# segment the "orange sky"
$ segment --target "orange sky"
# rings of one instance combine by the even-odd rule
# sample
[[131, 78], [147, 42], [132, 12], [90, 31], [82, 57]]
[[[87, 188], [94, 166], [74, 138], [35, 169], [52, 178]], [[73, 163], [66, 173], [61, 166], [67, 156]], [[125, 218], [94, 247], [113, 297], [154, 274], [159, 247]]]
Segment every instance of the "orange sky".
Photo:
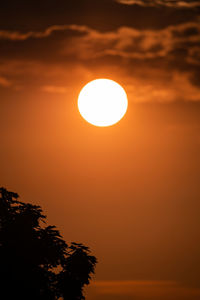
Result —
[[[1, 147], [1, 183], [9, 189], [18, 192], [24, 200], [41, 205], [47, 214], [49, 222], [58, 226], [67, 241], [77, 241], [89, 245], [99, 260], [96, 275], [96, 280], [171, 280], [188, 288], [198, 286], [199, 240], [199, 181], [200, 165], [199, 152], [200, 148], [199, 129], [199, 120], [196, 105], [185, 106], [181, 104], [158, 105], [130, 104], [126, 117], [117, 125], [107, 128], [99, 128], [89, 125], [79, 116], [75, 101], [70, 103], [56, 95], [55, 99], [37, 99], [34, 103], [27, 101], [9, 108], [9, 115], [4, 109], [4, 117], [7, 116], [3, 124], [4, 130]], [[175, 293], [182, 295], [184, 290], [177, 289]], [[153, 298], [155, 288], [150, 290]]]
[[[200, 230], [200, 191], [199, 187], [200, 169], [200, 131], [199, 32], [199, 10], [198, 1], [157, 1], [152, 1], [150, 6], [146, 0], [131, 1], [119, 1], [105, 0], [93, 3], [88, 0], [79, 6], [61, 1], [60, 7], [54, 6], [53, 0], [46, 4], [48, 9], [38, 2], [26, 4], [22, 1], [13, 1], [13, 9], [10, 13], [6, 3], [3, 8], [4, 17], [0, 18], [0, 90], [0, 162], [1, 166], [0, 179], [1, 185], [20, 194], [22, 200], [41, 205], [48, 217], [49, 223], [57, 226], [67, 241], [81, 242], [89, 246], [99, 262], [96, 271], [95, 282], [90, 286], [86, 295], [88, 300], [156, 300], [187, 300], [197, 300], [200, 296], [199, 274]], [[95, 127], [82, 120], [77, 108], [77, 99], [80, 89], [89, 81], [100, 77], [107, 77], [121, 83], [128, 93], [129, 105], [126, 116], [115, 126], [104, 128]]]

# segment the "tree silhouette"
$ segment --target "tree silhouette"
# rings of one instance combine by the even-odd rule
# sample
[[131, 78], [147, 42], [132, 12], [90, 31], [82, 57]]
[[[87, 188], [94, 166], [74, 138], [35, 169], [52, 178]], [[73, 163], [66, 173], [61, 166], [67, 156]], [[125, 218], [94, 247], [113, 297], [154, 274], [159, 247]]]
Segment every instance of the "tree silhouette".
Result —
[[0, 299], [11, 300], [11, 299], [30, 300], [54, 300], [58, 299], [77, 300], [85, 299], [83, 293], [84, 286], [89, 284], [91, 277], [94, 272], [97, 261], [95, 257], [91, 255], [89, 248], [81, 244], [73, 243], [69, 246], [64, 241], [55, 226], [46, 226], [46, 217], [42, 212], [42, 207], [26, 203], [20, 202], [18, 194], [10, 192], [3, 188], [0, 188]]

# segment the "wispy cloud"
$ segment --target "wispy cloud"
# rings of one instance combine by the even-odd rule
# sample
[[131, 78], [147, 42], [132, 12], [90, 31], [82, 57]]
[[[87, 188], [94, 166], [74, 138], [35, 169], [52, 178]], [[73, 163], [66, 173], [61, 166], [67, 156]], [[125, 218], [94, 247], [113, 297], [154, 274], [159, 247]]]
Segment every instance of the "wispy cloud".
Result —
[[128, 84], [127, 85], [127, 91], [130, 97], [134, 102], [141, 103], [150, 103], [154, 102], [161, 103], [167, 103], [179, 101], [186, 102], [190, 101], [195, 102], [200, 101], [200, 88], [192, 84], [190, 80], [190, 74], [184, 73], [183, 74], [176, 72], [172, 72], [170, 80], [167, 76], [167, 72], [161, 70], [160, 75], [163, 78], [159, 80], [158, 78], [152, 79], [142, 78], [142, 75], [140, 78], [127, 76], [126, 80]]
[[[0, 76], [0, 85], [11, 87], [11, 82], [9, 78], [17, 78], [18, 85], [25, 85], [20, 80], [24, 81], [28, 77], [32, 78], [34, 82], [40, 85], [39, 90], [48, 93], [56, 93], [63, 94], [67, 92], [65, 85], [66, 82], [73, 83], [81, 78], [85, 78], [92, 79], [91, 73], [98, 74], [97, 70], [102, 68], [105, 74], [106, 70], [112, 69], [112, 74], [122, 74], [130, 96], [133, 101], [138, 102], [160, 102], [164, 103], [178, 101], [200, 101], [200, 85], [198, 81], [200, 61], [200, 26], [199, 19], [195, 21], [171, 26], [158, 30], [139, 30], [129, 27], [120, 27], [116, 30], [102, 32], [86, 26], [74, 25], [58, 25], [52, 26], [43, 31], [22, 33], [21, 32], [15, 33], [11, 31], [6, 31], [7, 35], [0, 33], [1, 38], [8, 39], [15, 44], [15, 40], [23, 42], [27, 46], [25, 56], [20, 56], [13, 61], [13, 58], [8, 55], [4, 63], [0, 63], [0, 70], [1, 74], [5, 74], [6, 78]], [[45, 43], [42, 43], [40, 55], [35, 58], [32, 49], [32, 45], [40, 47], [41, 39], [59, 31], [66, 32], [58, 43], [54, 43], [55, 37], [52, 39], [53, 49], [53, 53], [48, 58], [49, 52]], [[34, 38], [34, 41], [26, 41], [32, 38]], [[51, 39], [47, 45], [51, 45]]]
[[10, 87], [12, 84], [12, 82], [6, 78], [1, 76], [0, 77], [0, 86], [5, 87]]
[[127, 5], [131, 5], [148, 6], [162, 6], [178, 8], [191, 8], [200, 7], [200, 2], [196, 0], [187, 1], [183, 0], [115, 0], [119, 3]]
[[60, 31], [64, 31], [68, 30], [75, 31], [83, 32], [87, 32], [87, 27], [85, 26], [72, 25], [74, 24], [70, 25], [54, 25], [49, 27], [43, 31], [31, 31], [24, 33], [18, 31], [0, 30], [0, 39], [16, 41], [23, 41], [31, 38], [35, 38], [38, 39], [47, 37], [51, 35], [52, 33]]
[[52, 93], [65, 94], [67, 91], [66, 87], [60, 86], [50, 85], [46, 85], [41, 88], [42, 90], [42, 91], [49, 93]]
[[[118, 56], [123, 58], [138, 59], [152, 59], [179, 56], [178, 51], [184, 50], [183, 64], [188, 63], [200, 65], [200, 59], [199, 53], [200, 47], [199, 45], [200, 41], [200, 23], [197, 21], [168, 27], [161, 30], [139, 30], [129, 27], [121, 27], [115, 31], [109, 32], [101, 32], [85, 27], [84, 28], [84, 36], [75, 37], [70, 40], [62, 50], [62, 54], [75, 56], [77, 58], [84, 60], [106, 56]], [[75, 29], [79, 32], [79, 26]]]
[[[0, 31], [0, 39], [5, 39], [13, 41], [23, 41], [31, 38], [40, 39], [50, 36], [55, 32], [69, 30], [75, 33], [71, 37], [67, 42], [65, 47], [65, 41], [63, 37], [63, 49], [60, 50], [59, 54], [62, 55], [75, 56], [77, 58], [85, 60], [106, 55], [140, 59], [151, 59], [171, 55], [173, 51], [181, 48], [185, 48], [185, 59], [192, 63], [199, 64], [200, 62], [199, 52], [200, 34], [200, 25], [199, 20], [196, 21], [167, 27], [161, 30], [139, 30], [129, 27], [121, 27], [114, 31], [100, 32], [86, 26], [74, 25], [55, 25], [48, 28], [43, 31], [35, 32], [29, 32], [25, 33], [8, 31]], [[76, 33], [82, 33], [80, 36], [76, 36]]]
[[164, 300], [171, 299], [175, 300], [190, 299], [190, 300], [197, 299], [200, 295], [200, 289], [187, 287], [182, 285], [175, 281], [159, 280], [157, 281], [149, 280], [140, 281], [142, 280], [128, 280], [120, 281], [114, 280], [116, 281], [97, 281], [93, 283], [89, 289], [89, 295], [88, 299], [103, 299], [107, 300], [116, 299], [124, 299], [125, 296], [127, 300], [128, 299], [154, 299], [158, 300], [162, 299]]

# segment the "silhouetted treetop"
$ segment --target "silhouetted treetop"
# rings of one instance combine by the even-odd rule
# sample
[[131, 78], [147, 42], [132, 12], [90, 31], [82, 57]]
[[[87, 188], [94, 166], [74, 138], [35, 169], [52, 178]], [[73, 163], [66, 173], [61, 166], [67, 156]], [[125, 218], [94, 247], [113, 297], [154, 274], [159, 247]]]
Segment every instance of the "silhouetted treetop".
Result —
[[41, 207], [19, 201], [19, 197], [17, 193], [10, 192], [3, 188], [0, 188], [0, 298], [4, 299], [39, 300], [54, 300], [58, 299], [79, 300], [84, 299], [83, 290], [84, 286], [89, 284], [91, 279], [91, 275], [94, 274], [97, 261], [95, 257], [91, 255], [88, 247], [78, 243], [72, 243], [68, 246], [55, 226], [46, 226], [46, 217], [43, 213]]

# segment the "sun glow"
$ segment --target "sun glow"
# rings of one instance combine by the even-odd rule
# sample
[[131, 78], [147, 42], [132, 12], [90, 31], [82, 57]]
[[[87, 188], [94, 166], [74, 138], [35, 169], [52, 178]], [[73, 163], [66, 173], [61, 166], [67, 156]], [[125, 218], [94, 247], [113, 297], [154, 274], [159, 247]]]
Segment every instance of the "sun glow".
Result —
[[103, 127], [110, 126], [120, 121], [125, 114], [127, 110], [128, 105], [128, 101], [126, 93], [124, 89], [119, 84], [112, 80], [106, 79], [97, 79], [90, 82], [84, 86], [79, 95], [78, 100], [78, 108], [80, 113], [85, 120], [93, 125]]

